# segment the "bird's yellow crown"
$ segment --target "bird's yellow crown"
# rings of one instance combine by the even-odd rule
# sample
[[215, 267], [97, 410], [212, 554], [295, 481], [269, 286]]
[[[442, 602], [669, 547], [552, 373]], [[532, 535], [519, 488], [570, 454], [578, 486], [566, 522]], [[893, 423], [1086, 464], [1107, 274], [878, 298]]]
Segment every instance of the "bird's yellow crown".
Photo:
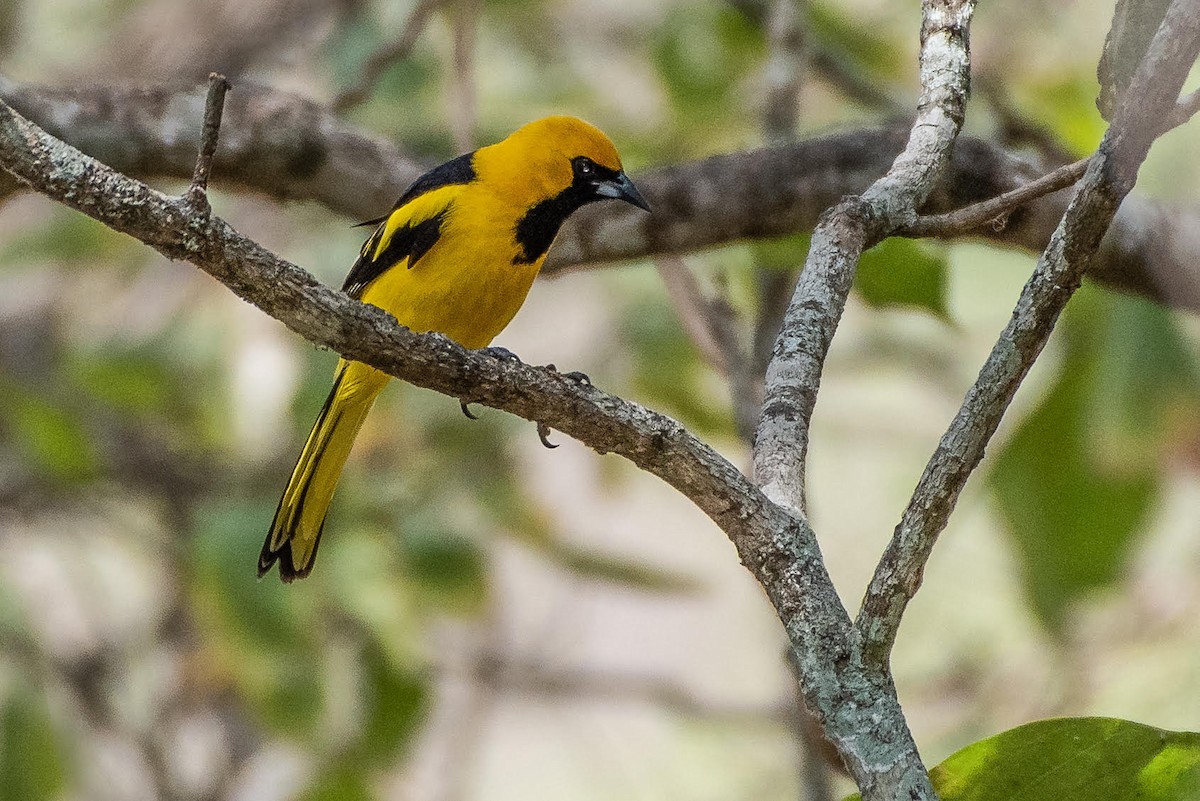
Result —
[[526, 124], [498, 143], [482, 148], [476, 152], [473, 166], [484, 184], [504, 188], [514, 203], [528, 205], [556, 195], [571, 184], [573, 179], [571, 159], [582, 156], [609, 170], [620, 171], [622, 167], [616, 148], [608, 137], [594, 125], [572, 116], [550, 116]]

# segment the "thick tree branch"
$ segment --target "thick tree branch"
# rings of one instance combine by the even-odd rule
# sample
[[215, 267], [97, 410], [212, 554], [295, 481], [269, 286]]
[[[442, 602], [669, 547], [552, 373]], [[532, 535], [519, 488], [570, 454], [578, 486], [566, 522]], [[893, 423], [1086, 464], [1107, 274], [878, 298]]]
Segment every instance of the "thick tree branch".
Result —
[[[639, 186], [654, 205], [655, 215], [632, 214], [611, 203], [586, 209], [572, 218], [559, 236], [547, 267], [549, 273], [578, 265], [690, 251], [748, 238], [773, 237], [812, 229], [821, 213], [846, 195], [862, 192], [885, 171], [904, 145], [907, 124], [854, 131], [652, 170], [636, 177]], [[227, 102], [214, 178], [217, 185], [242, 187], [277, 197], [314, 200], [357, 221], [378, 216], [424, 168], [389, 143], [352, 126], [310, 100], [241, 81]], [[202, 86], [140, 90], [97, 86], [83, 89], [52, 89], [18, 84], [0, 77], [0, 98], [55, 135], [125, 173], [144, 178], [191, 179], [205, 90]], [[1132, 196], [1125, 201], [1091, 269], [1091, 277], [1106, 284], [1180, 308], [1200, 311], [1200, 263], [1195, 259], [1200, 208], [1163, 204]], [[948, 166], [922, 213], [945, 212], [1013, 190], [1045, 173], [1048, 168], [976, 138], [960, 137]], [[1069, 200], [1068, 192], [1058, 192], [1023, 205], [1010, 214], [1002, 231], [985, 225], [970, 234], [1035, 252], [1043, 251]], [[0, 198], [16, 186], [0, 175]]]
[[1137, 172], [1152, 143], [1162, 129], [1161, 121], [1171, 113], [1183, 82], [1200, 52], [1200, 0], [1174, 0], [1149, 48], [1096, 154], [1091, 158], [1083, 180], [1017, 304], [1013, 314], [923, 474], [868, 589], [857, 624], [870, 660], [885, 667], [904, 609], [920, 585], [923, 568], [971, 472], [977, 466], [1015, 392], [1047, 340], [1063, 307], [1079, 284], [1121, 202], [1135, 184]]
[[[928, 784], [913, 772], [921, 769], [889, 676], [867, 671], [852, 657], [853, 626], [824, 568], [814, 534], [806, 522], [775, 505], [734, 466], [671, 419], [546, 369], [499, 359], [481, 351], [467, 351], [443, 336], [415, 334], [397, 325], [391, 315], [321, 285], [312, 276], [241, 236], [216, 215], [197, 215], [184, 199], [169, 197], [119, 173], [50, 136], [0, 102], [0, 165], [29, 186], [155, 248], [169, 258], [188, 260], [308, 340], [411, 382], [456, 398], [465, 397], [550, 425], [603, 453], [617, 453], [681, 491], [726, 532], [744, 564], [760, 582], [783, 623], [791, 645], [807, 666], [805, 701], [824, 724], [826, 734], [852, 766], [867, 801], [890, 801], [900, 789]], [[914, 798], [933, 797], [921, 791]]]

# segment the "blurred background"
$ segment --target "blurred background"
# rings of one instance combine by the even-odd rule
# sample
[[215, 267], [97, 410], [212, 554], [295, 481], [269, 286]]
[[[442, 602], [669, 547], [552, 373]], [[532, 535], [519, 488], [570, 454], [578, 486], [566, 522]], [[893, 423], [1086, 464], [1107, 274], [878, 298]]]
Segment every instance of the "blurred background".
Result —
[[[334, 362], [202, 274], [34, 194], [15, 194], [0, 205], [0, 799], [429, 799], [814, 799], [840, 796], [851, 787], [822, 761], [799, 722], [780, 626], [722, 532], [668, 487], [613, 456], [600, 456], [556, 433], [557, 450], [542, 449], [532, 425], [486, 408], [472, 423], [451, 399], [396, 383], [369, 417], [336, 497], [316, 572], [292, 587], [254, 577], [255, 558], [284, 483], [328, 387]], [[893, 663], [901, 698], [928, 765], [972, 741], [1033, 719], [1063, 714], [1119, 716], [1166, 728], [1200, 728], [1200, 577], [1197, 319], [1085, 285], [1018, 399], [937, 549], [901, 631]], [[770, 3], [717, 0], [452, 0], [428, 4], [412, 48], [345, 117], [428, 165], [489, 142], [543, 113], [573, 113], [599, 124], [617, 143], [631, 172], [780, 139], [767, 114]], [[868, 254], [823, 379], [809, 466], [811, 515], [842, 598], [853, 610], [924, 463], [1010, 312], [1035, 256], [984, 244], [889, 241]], [[49, 85], [194, 83], [215, 70], [330, 103], [358, 80], [370, 55], [404, 34], [417, 6], [403, 0], [0, 0], [0, 72], [15, 81]], [[735, 431], [728, 380], [689, 338], [653, 262], [574, 272], [540, 282], [500, 343], [530, 362], [586, 371], [600, 387], [676, 417], [741, 465], [749, 452]], [[977, 82], [967, 130], [997, 141], [1025, 122], [1041, 133], [1016, 145], [1082, 157], [1100, 141], [1095, 70], [1109, 19], [1090, 2], [981, 3], [971, 32]], [[915, 103], [918, 3], [889, 0], [797, 3], [805, 47], [793, 135], [799, 138], [881, 122]], [[365, 234], [323, 206], [218, 190], [216, 211], [265, 246], [338, 286]], [[702, 286], [748, 320], [763, 271], [793, 271], [804, 260], [806, 236], [682, 255]], [[1197, 192], [1196, 124], [1157, 143], [1136, 191], [1183, 203]]]

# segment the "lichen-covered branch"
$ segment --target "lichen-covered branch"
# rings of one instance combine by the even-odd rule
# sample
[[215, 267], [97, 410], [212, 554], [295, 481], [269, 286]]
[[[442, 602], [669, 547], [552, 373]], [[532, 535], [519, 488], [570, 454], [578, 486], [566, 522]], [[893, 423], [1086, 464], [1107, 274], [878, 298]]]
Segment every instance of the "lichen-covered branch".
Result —
[[1171, 113], [1183, 82], [1200, 52], [1200, 0], [1174, 0], [1130, 85], [1115, 116], [1063, 218], [1018, 301], [1014, 312], [925, 470], [871, 582], [856, 624], [870, 660], [881, 667], [886, 664], [906, 605], [919, 587], [924, 566], [971, 472], [977, 466], [1015, 392], [1045, 344], [1062, 309], [1079, 284], [1121, 202], [1135, 184], [1137, 172], [1152, 143], [1162, 129], [1161, 121]]

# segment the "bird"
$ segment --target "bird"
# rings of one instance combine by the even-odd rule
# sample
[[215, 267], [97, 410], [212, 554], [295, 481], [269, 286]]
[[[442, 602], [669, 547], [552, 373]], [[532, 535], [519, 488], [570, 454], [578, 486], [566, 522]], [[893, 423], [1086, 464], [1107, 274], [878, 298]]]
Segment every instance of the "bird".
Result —
[[[342, 290], [352, 297], [385, 310], [413, 332], [440, 332], [469, 349], [486, 348], [512, 319], [524, 301], [563, 222], [576, 210], [595, 201], [617, 198], [649, 212], [650, 207], [625, 172], [614, 144], [600, 129], [574, 116], [551, 116], [527, 123], [499, 142], [459, 156], [427, 172], [410, 185], [386, 215], [361, 224], [375, 227], [346, 277]], [[258, 560], [258, 577], [264, 577], [277, 563], [281, 580], [286, 584], [308, 575], [313, 567], [327, 512], [356, 435], [390, 376], [362, 363], [341, 359], [335, 369], [333, 385], [315, 422], [279, 502]]]

